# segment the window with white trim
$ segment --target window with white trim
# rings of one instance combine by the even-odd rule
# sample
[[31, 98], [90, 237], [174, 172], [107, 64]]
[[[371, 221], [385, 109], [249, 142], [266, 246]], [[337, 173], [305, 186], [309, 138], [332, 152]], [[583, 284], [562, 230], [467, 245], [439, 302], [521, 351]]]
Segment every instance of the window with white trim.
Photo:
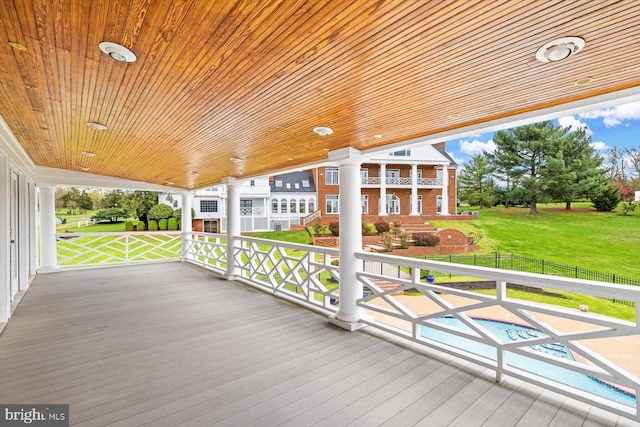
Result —
[[315, 203], [314, 199], [310, 199], [308, 203], [309, 212], [312, 213], [315, 211]]
[[325, 184], [328, 185], [339, 185], [339, 172], [338, 168], [326, 168], [325, 171]]
[[326, 210], [327, 214], [338, 214], [339, 212], [339, 196], [337, 195], [327, 195], [326, 198]]
[[303, 198], [302, 197], [299, 201], [299, 213], [304, 214], [306, 213], [306, 200]]
[[200, 200], [200, 212], [207, 213], [214, 213], [218, 212], [218, 200]]
[[288, 213], [287, 200], [283, 198], [280, 203], [280, 213]]
[[363, 214], [368, 214], [368, 208], [369, 204], [368, 195], [364, 194], [366, 195], [361, 195], [361, 199], [362, 211]]
[[310, 181], [307, 179], [303, 179], [302, 181], [302, 185], [305, 189], [306, 188], [310, 187]]
[[290, 213], [297, 213], [297, 203], [296, 199], [291, 199], [289, 204], [290, 206]]
[[438, 214], [442, 213], [442, 195], [437, 195], [436, 198], [436, 211]]
[[271, 204], [271, 212], [274, 213], [278, 213], [278, 199], [274, 198], [273, 197]]

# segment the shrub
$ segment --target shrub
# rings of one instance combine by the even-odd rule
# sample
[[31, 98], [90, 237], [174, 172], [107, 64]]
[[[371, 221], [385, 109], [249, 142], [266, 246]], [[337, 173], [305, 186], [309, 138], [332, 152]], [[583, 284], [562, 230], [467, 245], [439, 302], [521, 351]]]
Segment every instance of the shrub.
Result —
[[168, 219], [168, 227], [167, 225], [168, 230], [173, 231], [177, 230], [178, 228], [178, 223], [176, 218], [174, 217], [172, 217]]
[[636, 205], [634, 200], [632, 199], [625, 201], [622, 205], [622, 215], [625, 216], [629, 216], [635, 211]]
[[168, 227], [168, 220], [166, 219], [160, 219], [158, 222], [158, 228], [163, 231], [166, 231]]
[[133, 231], [134, 225], [132, 221], [126, 221], [125, 224], [125, 231], [129, 232]]
[[399, 221], [394, 221], [393, 224], [393, 231], [394, 235], [398, 236], [400, 234], [400, 230], [401, 224]]
[[322, 234], [324, 229], [324, 225], [319, 221], [317, 221], [313, 226], [313, 231], [316, 236], [318, 236]]
[[469, 244], [472, 245], [476, 245], [482, 239], [483, 235], [482, 233], [476, 232], [472, 232], [470, 233], [469, 234]]
[[603, 212], [609, 212], [614, 210], [622, 200], [622, 198], [618, 189], [611, 185], [607, 185], [602, 191], [591, 198], [592, 203], [594, 208], [598, 211]]
[[156, 220], [166, 219], [172, 216], [174, 212], [172, 207], [164, 204], [158, 204], [151, 207], [148, 212], [148, 218]]
[[382, 234], [390, 231], [390, 227], [389, 223], [380, 221], [382, 222], [376, 222], [374, 225], [376, 228], [379, 234]]
[[362, 224], [362, 236], [370, 236], [371, 234], [371, 229], [369, 224], [363, 223]]
[[128, 216], [124, 209], [120, 208], [109, 208], [105, 209], [102, 209], [96, 212], [91, 218], [99, 222], [104, 221], [116, 222], [120, 219], [126, 219]]
[[145, 223], [142, 221], [138, 221], [136, 226], [136, 230], [139, 231], [145, 231]]
[[408, 235], [405, 233], [400, 233], [399, 237], [400, 239], [400, 249], [407, 249], [408, 247]]
[[157, 231], [158, 229], [158, 225], [157, 221], [153, 220], [149, 220], [149, 231]]
[[388, 232], [383, 234], [383, 240], [384, 248], [385, 252], [390, 252], [393, 250], [393, 246], [392, 235]]
[[439, 244], [440, 238], [432, 233], [412, 233], [412, 237], [415, 242], [416, 246], [435, 246]]
[[339, 236], [339, 222], [331, 222], [328, 227], [329, 229], [329, 230], [333, 236]]

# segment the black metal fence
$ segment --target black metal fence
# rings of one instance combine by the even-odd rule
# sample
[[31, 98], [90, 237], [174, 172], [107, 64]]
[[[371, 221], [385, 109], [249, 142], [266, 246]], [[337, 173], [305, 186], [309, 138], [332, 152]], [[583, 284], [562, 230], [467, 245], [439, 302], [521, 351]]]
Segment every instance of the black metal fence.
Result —
[[[640, 279], [631, 278], [622, 276], [612, 273], [607, 273], [549, 261], [542, 259], [532, 258], [511, 254], [504, 254], [497, 252], [493, 254], [441, 255], [427, 256], [423, 257], [430, 260], [448, 262], [459, 264], [479, 266], [524, 272], [534, 273], [564, 277], [599, 281], [617, 284], [640, 286]], [[634, 302], [615, 299], [606, 298], [614, 302], [630, 306], [634, 306]]]
[[425, 259], [448, 262], [459, 264], [479, 266], [525, 272], [559, 276], [564, 277], [600, 281], [617, 284], [640, 286], [640, 279], [636, 279], [622, 276], [611, 273], [607, 273], [549, 261], [542, 259], [530, 258], [512, 254], [504, 254], [497, 252], [493, 254], [443, 255], [429, 256], [425, 256]]

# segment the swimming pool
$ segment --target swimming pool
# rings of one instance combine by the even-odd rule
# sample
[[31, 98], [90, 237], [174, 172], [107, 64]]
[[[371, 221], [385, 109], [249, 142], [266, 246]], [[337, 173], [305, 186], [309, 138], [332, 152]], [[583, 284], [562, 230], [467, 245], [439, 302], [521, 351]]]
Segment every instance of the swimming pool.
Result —
[[[628, 406], [635, 407], [637, 398], [633, 394], [604, 383], [592, 377], [564, 368], [506, 351], [505, 362], [512, 366], [605, 398]], [[421, 336], [489, 359], [496, 360], [496, 351], [494, 347], [426, 326], [422, 326]], [[473, 318], [476, 322], [495, 335], [504, 342], [510, 342], [540, 337], [549, 336], [535, 329], [524, 326], [498, 321]], [[559, 343], [528, 346], [533, 350], [570, 360], [575, 360], [567, 347]], [[432, 321], [468, 332], [472, 332], [470, 328], [457, 319], [450, 317], [443, 317], [430, 320]]]

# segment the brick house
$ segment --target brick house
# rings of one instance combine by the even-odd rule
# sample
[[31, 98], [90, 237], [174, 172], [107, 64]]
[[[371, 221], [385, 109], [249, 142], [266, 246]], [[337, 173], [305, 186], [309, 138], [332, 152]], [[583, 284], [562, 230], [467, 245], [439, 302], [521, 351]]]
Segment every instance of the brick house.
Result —
[[[420, 146], [371, 157], [368, 162], [361, 165], [361, 203], [364, 222], [375, 222], [380, 216], [389, 222], [398, 221], [405, 223], [416, 223], [445, 216], [456, 216], [457, 189], [456, 162], [445, 152], [444, 143]], [[328, 166], [313, 169], [318, 195], [318, 206], [324, 222], [337, 220], [339, 209], [339, 176], [337, 167]]]

